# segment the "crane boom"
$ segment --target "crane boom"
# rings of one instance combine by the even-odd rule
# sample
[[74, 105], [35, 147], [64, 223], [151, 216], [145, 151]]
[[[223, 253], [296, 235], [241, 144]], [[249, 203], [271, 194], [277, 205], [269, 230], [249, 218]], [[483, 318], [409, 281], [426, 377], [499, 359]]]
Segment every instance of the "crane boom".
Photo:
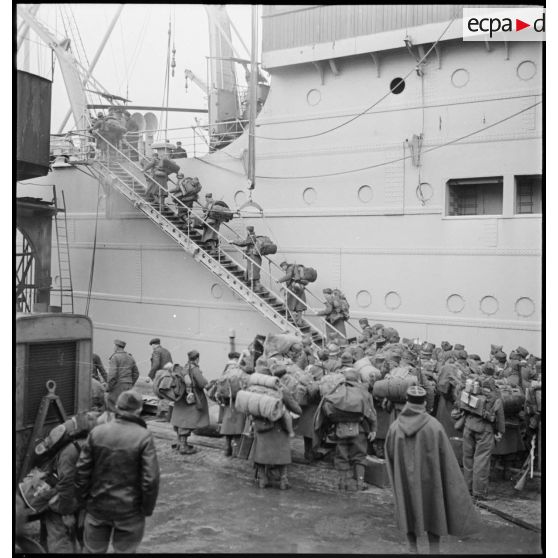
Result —
[[[206, 83], [195, 75], [191, 70], [185, 68], [184, 72], [186, 80], [189, 79], [193, 81], [207, 96], [208, 93], [208, 87]], [[186, 82], [186, 88], [187, 86], [187, 80]]]

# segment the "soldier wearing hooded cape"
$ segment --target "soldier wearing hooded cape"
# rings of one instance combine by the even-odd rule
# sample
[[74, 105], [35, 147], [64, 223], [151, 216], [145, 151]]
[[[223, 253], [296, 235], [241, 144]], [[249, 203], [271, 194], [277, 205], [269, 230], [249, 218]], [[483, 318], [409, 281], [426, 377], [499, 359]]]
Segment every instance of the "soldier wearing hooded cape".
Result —
[[[419, 536], [426, 532], [435, 537], [450, 535], [463, 536], [474, 533], [479, 527], [479, 520], [450, 442], [441, 424], [426, 412], [424, 402], [426, 391], [417, 386], [412, 386], [407, 393], [408, 401], [395, 422], [390, 426], [385, 443], [388, 472], [393, 490], [397, 522], [400, 529], [409, 536]], [[420, 391], [418, 400], [409, 395], [410, 391]]]

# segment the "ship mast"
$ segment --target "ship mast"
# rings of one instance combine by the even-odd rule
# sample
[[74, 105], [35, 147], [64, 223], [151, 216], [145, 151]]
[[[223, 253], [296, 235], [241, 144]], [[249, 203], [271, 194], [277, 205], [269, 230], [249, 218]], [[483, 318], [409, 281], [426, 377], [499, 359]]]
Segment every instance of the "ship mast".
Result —
[[249, 190], [255, 189], [255, 121], [257, 114], [257, 95], [258, 73], [257, 59], [258, 39], [258, 4], [252, 6], [252, 23], [251, 46], [251, 66], [249, 96], [249, 134], [248, 157], [248, 178], [250, 183]]

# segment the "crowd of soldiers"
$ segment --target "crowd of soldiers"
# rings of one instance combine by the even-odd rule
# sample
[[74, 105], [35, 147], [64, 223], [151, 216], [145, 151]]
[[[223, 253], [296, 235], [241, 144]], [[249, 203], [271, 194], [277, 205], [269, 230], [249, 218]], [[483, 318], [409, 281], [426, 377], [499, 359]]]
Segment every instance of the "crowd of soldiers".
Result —
[[[463, 484], [467, 497], [456, 495], [463, 501], [462, 512], [469, 509], [470, 499], [487, 499], [491, 458], [508, 455], [523, 461], [530, 448], [540, 447], [540, 393], [542, 381], [541, 361], [521, 346], [506, 355], [502, 347], [493, 345], [485, 361], [462, 346], [444, 341], [440, 346], [401, 337], [395, 329], [361, 319], [361, 337], [345, 341], [342, 335], [318, 350], [309, 336], [300, 337], [284, 334], [257, 335], [244, 352], [231, 352], [221, 377], [237, 369], [247, 376], [277, 378], [287, 412], [273, 421], [238, 409], [233, 396], [225, 401], [214, 395], [219, 378], [208, 381], [200, 368], [200, 353], [192, 349], [184, 366], [173, 362], [171, 353], [162, 346], [159, 338], [151, 339], [151, 366], [146, 379], [156, 385], [162, 373], [181, 378], [186, 386], [170, 404], [162, 400], [158, 410], [161, 419], [170, 421], [178, 439], [171, 445], [183, 456], [200, 451], [187, 441], [192, 432], [210, 425], [208, 397], [221, 406], [220, 433], [225, 439], [225, 456], [240, 457], [242, 444], [251, 439], [245, 457], [253, 461], [257, 486], [264, 488], [277, 483], [281, 490], [289, 489], [288, 466], [292, 460], [290, 439], [296, 435], [303, 437], [306, 462], [333, 457], [341, 490], [365, 490], [364, 469], [368, 454], [387, 459], [399, 515], [410, 495], [399, 501], [406, 482], [401, 476], [415, 474], [393, 465], [410, 448], [398, 439], [409, 435], [409, 424], [416, 423], [413, 439], [430, 438], [437, 440], [441, 483], [446, 485], [437, 498]], [[139, 377], [138, 365], [121, 340], [116, 339], [107, 374], [98, 355], [94, 355], [92, 365], [92, 408], [98, 412], [54, 461], [59, 480], [44, 517], [50, 548], [64, 553], [77, 550], [76, 522], [81, 513], [81, 541], [87, 551], [106, 552], [111, 535], [115, 550], [133, 551], [141, 541], [146, 516], [153, 512], [158, 490], [159, 472], [152, 438], [141, 418], [142, 398], [133, 388]], [[478, 391], [493, 395], [492, 416], [479, 416], [460, 404], [461, 396], [471, 382], [478, 382]], [[414, 377], [403, 403], [377, 396], [373, 386], [384, 378]], [[328, 422], [327, 406], [336, 394], [353, 399], [351, 404], [358, 411], [342, 422]], [[456, 459], [448, 461], [446, 448], [438, 446], [456, 438], [461, 439], [463, 475], [456, 479]], [[508, 387], [523, 395], [510, 414], [502, 402]], [[447, 531], [446, 526], [434, 525], [428, 537], [433, 546]], [[122, 488], [122, 471], [130, 471], [139, 461], [145, 464], [142, 472], [127, 475], [128, 488]], [[305, 398], [295, 396], [297, 382], [303, 372], [307, 377]], [[417, 545], [413, 527], [406, 526], [410, 545]], [[367, 378], [359, 372], [363, 363], [375, 372]], [[111, 463], [117, 453], [119, 461], [116, 470]], [[430, 484], [425, 483], [421, 491], [428, 493]], [[441, 443], [438, 431], [446, 432]], [[419, 521], [432, 521], [422, 516]]]

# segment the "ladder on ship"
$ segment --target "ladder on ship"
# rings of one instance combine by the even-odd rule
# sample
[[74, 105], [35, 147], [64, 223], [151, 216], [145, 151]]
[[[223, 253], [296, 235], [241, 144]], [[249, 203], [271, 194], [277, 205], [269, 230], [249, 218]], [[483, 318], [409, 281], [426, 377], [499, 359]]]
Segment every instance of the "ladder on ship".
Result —
[[[235, 253], [239, 256], [246, 258], [243, 250], [230, 242], [221, 232], [208, 225], [217, 235], [219, 240], [216, 248], [203, 241], [200, 229], [192, 226], [192, 222], [200, 220], [195, 211], [191, 210], [172, 194], [165, 190], [164, 197], [171, 200], [188, 218], [184, 220], [169, 206], [164, 203], [146, 201], [146, 193], [149, 187], [147, 181], [155, 182], [152, 178], [144, 175], [141, 167], [110, 143], [106, 159], [94, 161], [90, 167], [96, 174], [98, 179], [108, 182], [163, 231], [203, 266], [220, 279], [233, 291], [284, 332], [300, 335], [309, 334], [316, 349], [326, 344], [326, 320], [319, 318], [321, 329], [304, 318], [297, 325], [285, 302], [279, 293], [286, 288], [264, 269], [263, 262], [261, 268], [261, 289], [254, 291], [249, 281], [245, 279], [245, 270], [225, 250]], [[289, 295], [301, 301], [296, 294], [289, 290]], [[224, 224], [222, 226], [241, 238], [238, 234]], [[277, 267], [275, 263], [265, 257], [263, 258]], [[264, 287], [264, 283], [269, 284], [269, 288]]]
[[[59, 273], [59, 287], [52, 290], [60, 292], [60, 305], [61, 311], [74, 312], [74, 305], [73, 288], [71, 274], [70, 258], [67, 228], [67, 222], [65, 198], [63, 190], [61, 193], [62, 206], [58, 206], [58, 199], [55, 186], [53, 186], [53, 196], [54, 205], [56, 210], [54, 215]], [[62, 213], [63, 217], [59, 217], [59, 213]]]

